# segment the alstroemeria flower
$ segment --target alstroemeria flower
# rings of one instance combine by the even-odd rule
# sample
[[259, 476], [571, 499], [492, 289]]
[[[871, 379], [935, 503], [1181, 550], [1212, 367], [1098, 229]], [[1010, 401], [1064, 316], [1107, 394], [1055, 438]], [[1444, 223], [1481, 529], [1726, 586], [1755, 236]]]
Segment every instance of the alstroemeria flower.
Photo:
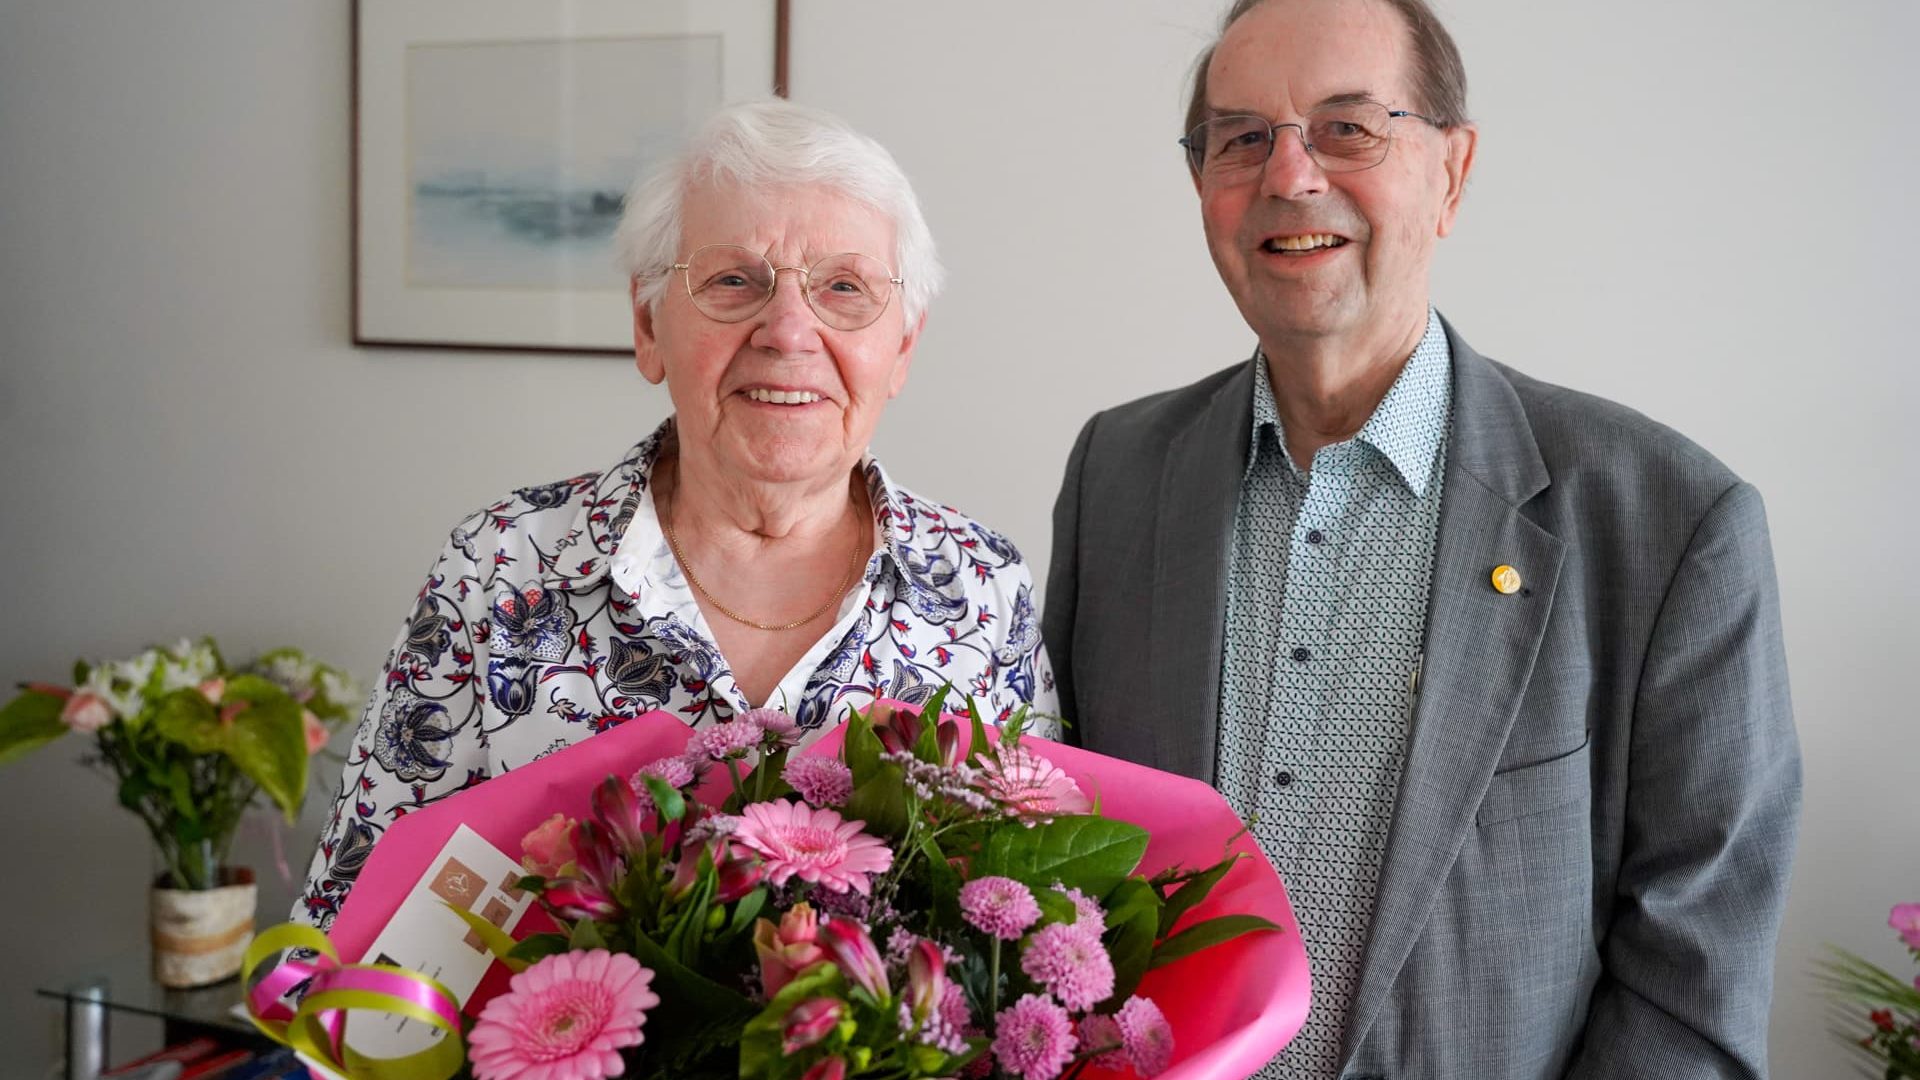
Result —
[[606, 893], [615, 892], [626, 873], [628, 864], [613, 836], [600, 824], [591, 820], [576, 822], [574, 844], [579, 873], [590, 883]]
[[[916, 713], [885, 705], [876, 705], [870, 715], [874, 725], [874, 731], [888, 752], [912, 753], [926, 722]], [[934, 723], [938, 752], [938, 763], [950, 767], [958, 764], [960, 759], [959, 748], [960, 727], [953, 719], [941, 718]]]
[[877, 948], [868, 933], [857, 921], [835, 917], [820, 925], [817, 936], [847, 979], [879, 1002], [890, 1000], [890, 990], [884, 963]]
[[809, 1068], [803, 1075], [801, 1080], [845, 1080], [847, 1066], [845, 1060], [837, 1055], [823, 1059]]
[[542, 899], [555, 916], [571, 921], [587, 920], [610, 921], [621, 917], [625, 911], [611, 895], [587, 882], [574, 879], [564, 879], [547, 885]]
[[916, 1025], [924, 1024], [940, 1005], [945, 995], [947, 983], [945, 955], [937, 944], [922, 937], [909, 955], [907, 971], [907, 1002]]
[[637, 798], [631, 784], [609, 775], [591, 792], [591, 805], [595, 820], [606, 829], [618, 845], [629, 857], [643, 850], [646, 844], [645, 825], [653, 818], [654, 810], [649, 799], [645, 805]]
[[845, 1003], [833, 998], [821, 997], [807, 1000], [794, 1007], [788, 1014], [783, 1030], [783, 1052], [790, 1055], [819, 1043], [831, 1033], [845, 1015], [846, 1009]]
[[306, 751], [310, 756], [319, 753], [329, 743], [330, 733], [324, 724], [311, 710], [303, 709], [301, 715]]
[[800, 902], [786, 912], [777, 926], [765, 918], [756, 921], [754, 943], [760, 966], [762, 989], [769, 1000], [794, 978], [827, 959], [827, 951], [818, 943], [816, 914], [809, 904]]

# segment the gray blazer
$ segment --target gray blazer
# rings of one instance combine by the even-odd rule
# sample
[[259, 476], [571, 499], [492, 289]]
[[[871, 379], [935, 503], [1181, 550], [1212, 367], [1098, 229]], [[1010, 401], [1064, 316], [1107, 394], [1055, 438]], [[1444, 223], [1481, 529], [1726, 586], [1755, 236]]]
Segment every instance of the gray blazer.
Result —
[[[1627, 408], [1535, 380], [1477, 355], [1450, 327], [1454, 410], [1422, 671], [1370, 934], [1346, 1034], [1345, 1075], [1404, 1078], [1764, 1077], [1773, 953], [1785, 899], [1800, 802], [1800, 779], [1768, 531], [1759, 494], [1693, 443]], [[1054, 546], [1043, 624], [1072, 738], [1099, 752], [1214, 782], [1226, 569], [1250, 426], [1252, 368], [1243, 363], [1188, 386], [1097, 414], [1078, 436], [1055, 510]], [[1502, 563], [1520, 571], [1525, 588], [1504, 596], [1489, 581]]]

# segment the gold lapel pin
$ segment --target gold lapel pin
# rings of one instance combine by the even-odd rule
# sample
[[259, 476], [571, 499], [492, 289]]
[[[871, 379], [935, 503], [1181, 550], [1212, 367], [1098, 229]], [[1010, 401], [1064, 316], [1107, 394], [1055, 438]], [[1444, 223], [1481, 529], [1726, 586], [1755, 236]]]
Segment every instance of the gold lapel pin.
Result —
[[1491, 576], [1491, 582], [1494, 589], [1504, 595], [1510, 595], [1519, 591], [1523, 584], [1521, 574], [1511, 565], [1502, 564], [1493, 570]]

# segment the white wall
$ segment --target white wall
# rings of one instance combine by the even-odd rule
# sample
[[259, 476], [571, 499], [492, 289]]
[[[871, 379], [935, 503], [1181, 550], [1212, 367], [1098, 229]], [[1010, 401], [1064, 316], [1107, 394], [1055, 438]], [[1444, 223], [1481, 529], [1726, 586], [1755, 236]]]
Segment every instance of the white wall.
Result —
[[[6, 0], [0, 4], [0, 553], [7, 572], [0, 683], [59, 676], [76, 655], [112, 655], [180, 634], [216, 633], [233, 653], [295, 642], [371, 678], [422, 572], [453, 520], [508, 488], [605, 464], [663, 415], [663, 399], [619, 360], [353, 350], [348, 336], [348, 24], [345, 4]], [[1920, 845], [1914, 838], [1909, 672], [1916, 652], [1913, 471], [1916, 394], [1910, 312], [1920, 225], [1910, 192], [1920, 161], [1911, 43], [1920, 39], [1920, 6], [1906, 0], [1568, 4], [1447, 0], [1485, 135], [1462, 227], [1443, 249], [1435, 298], [1479, 349], [1541, 376], [1623, 400], [1692, 434], [1760, 487], [1771, 506], [1807, 778], [1807, 811], [1779, 973], [1774, 1039], [1778, 1076], [1819, 1078], [1840, 1070], [1804, 973], [1823, 939], [1899, 961], [1882, 921], [1891, 903], [1920, 897]], [[799, 0], [793, 30], [793, 96], [838, 111], [891, 146], [917, 181], [953, 276], [877, 448], [905, 482], [995, 523], [1044, 563], [1053, 490], [1073, 432], [1092, 409], [1196, 378], [1245, 354], [1252, 342], [1212, 274], [1176, 149], [1184, 72], [1219, 7], [1213, 0], [973, 1]], [[41, 1064], [56, 1010], [28, 993], [86, 955], [142, 947], [146, 845], [105, 784], [58, 752], [0, 771], [0, 819], [11, 823], [1, 924], [0, 1044]], [[293, 890], [272, 886], [261, 908], [272, 918]], [[270, 868], [270, 846], [253, 837], [250, 860]]]

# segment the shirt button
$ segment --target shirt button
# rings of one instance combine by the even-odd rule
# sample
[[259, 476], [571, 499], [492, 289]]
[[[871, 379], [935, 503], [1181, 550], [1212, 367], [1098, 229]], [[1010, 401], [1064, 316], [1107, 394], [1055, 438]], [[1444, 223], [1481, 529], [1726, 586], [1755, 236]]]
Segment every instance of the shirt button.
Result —
[[1289, 786], [1294, 782], [1295, 776], [1290, 770], [1282, 770], [1277, 772], [1274, 778], [1277, 785], [1284, 788]]
[[1326, 538], [1324, 533], [1320, 530], [1316, 529], [1310, 529], [1306, 534], [1305, 540], [1310, 544], [1317, 545], [1324, 543]]
[[1299, 662], [1307, 662], [1311, 657], [1311, 653], [1306, 647], [1295, 647], [1292, 651], [1291, 656], [1294, 661]]

